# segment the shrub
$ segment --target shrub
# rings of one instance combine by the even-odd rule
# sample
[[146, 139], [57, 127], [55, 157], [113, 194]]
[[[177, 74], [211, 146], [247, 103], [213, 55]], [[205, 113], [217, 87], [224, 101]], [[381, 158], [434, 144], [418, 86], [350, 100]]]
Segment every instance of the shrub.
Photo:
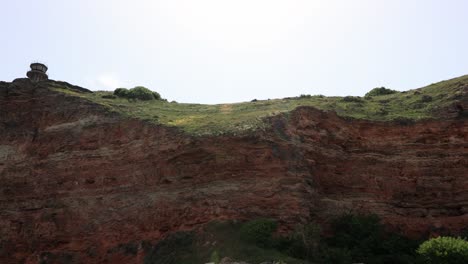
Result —
[[210, 257], [210, 261], [216, 264], [218, 264], [220, 262], [220, 258], [219, 254], [216, 250], [214, 251], [213, 251]]
[[468, 240], [468, 227], [464, 228], [463, 230], [461, 230], [460, 234], [461, 238], [465, 238], [463, 239]]
[[468, 263], [468, 241], [461, 238], [447, 237], [439, 237], [428, 240], [421, 244], [417, 251], [421, 255], [426, 259], [427, 263], [434, 264], [457, 264]]
[[133, 88], [128, 90], [129, 89], [123, 88], [118, 88], [114, 91], [114, 95], [121, 97], [130, 99], [147, 100], [163, 100], [160, 94], [154, 91], [152, 91], [145, 87], [141, 86], [137, 86]]
[[344, 248], [324, 248], [321, 254], [321, 263], [345, 264], [353, 263], [351, 253], [348, 249]]
[[342, 101], [347, 102], [355, 102], [360, 103], [364, 101], [359, 97], [355, 96], [347, 96], [343, 98]]
[[371, 90], [367, 93], [364, 95], [367, 97], [374, 96], [378, 96], [392, 94], [397, 93], [397, 91], [395, 90], [390, 89], [383, 87], [379, 87]]
[[275, 248], [287, 255], [290, 256], [301, 259], [304, 259], [307, 255], [306, 249], [304, 244], [302, 240], [297, 237], [293, 234], [288, 236], [282, 236], [278, 237], [273, 241], [275, 242], [274, 247]]
[[114, 90], [114, 95], [118, 96], [119, 97], [127, 97], [128, 95], [128, 91], [129, 93], [128, 89], [124, 88], [118, 88]]
[[339, 248], [348, 250], [354, 262], [377, 263], [415, 263], [414, 252], [417, 247], [417, 243], [409, 239], [399, 235], [390, 233], [386, 231], [378, 216], [374, 215], [356, 215], [348, 214], [333, 220], [332, 227], [334, 235], [328, 239], [328, 246], [332, 248]]
[[151, 100], [155, 99], [153, 92], [147, 88], [142, 86], [138, 86], [129, 90], [128, 94], [128, 98], [134, 99], [145, 100]]
[[271, 245], [272, 241], [272, 234], [277, 228], [277, 223], [275, 220], [267, 219], [256, 219], [258, 220], [253, 220], [246, 223], [241, 226], [240, 231], [241, 238], [246, 241], [251, 242], [263, 247]]
[[152, 92], [154, 99], [158, 100], [162, 100], [162, 99], [161, 95], [157, 92], [153, 91]]
[[319, 249], [321, 237], [320, 238], [321, 230], [320, 226], [314, 223], [307, 223], [309, 224], [299, 226], [289, 237], [278, 241], [280, 242], [277, 246], [281, 251], [285, 252], [289, 255], [293, 256], [297, 258], [303, 258], [309, 260], [311, 260], [319, 254]]
[[378, 216], [374, 215], [357, 215], [347, 214], [335, 219], [332, 223], [332, 227], [335, 235], [329, 240], [333, 246], [351, 248], [357, 246], [356, 241], [364, 242], [364, 240], [369, 239], [375, 240], [373, 238], [381, 239], [383, 231], [383, 227], [380, 223]]

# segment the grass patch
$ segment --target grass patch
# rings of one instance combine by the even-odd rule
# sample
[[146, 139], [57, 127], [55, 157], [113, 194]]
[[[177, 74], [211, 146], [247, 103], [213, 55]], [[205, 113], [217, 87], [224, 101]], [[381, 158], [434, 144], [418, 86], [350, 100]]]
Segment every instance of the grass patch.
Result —
[[137, 118], [168, 126], [178, 127], [188, 133], [195, 135], [206, 135], [235, 134], [266, 128], [264, 118], [270, 116], [291, 111], [300, 106], [311, 106], [323, 110], [334, 110], [339, 116], [377, 121], [408, 120], [416, 120], [436, 118], [439, 111], [464, 97], [468, 86], [468, 75], [446, 81], [441, 82], [422, 88], [405, 92], [398, 92], [363, 98], [357, 97], [332, 97], [303, 95], [298, 97], [269, 100], [257, 100], [250, 102], [211, 105], [168, 102], [159, 100], [143, 101], [111, 96], [113, 92], [103, 91], [84, 93], [77, 90], [69, 89], [66, 84], [59, 85], [55, 83], [49, 87], [53, 90], [62, 92], [72, 96], [78, 96], [104, 106], [110, 110], [128, 117]]

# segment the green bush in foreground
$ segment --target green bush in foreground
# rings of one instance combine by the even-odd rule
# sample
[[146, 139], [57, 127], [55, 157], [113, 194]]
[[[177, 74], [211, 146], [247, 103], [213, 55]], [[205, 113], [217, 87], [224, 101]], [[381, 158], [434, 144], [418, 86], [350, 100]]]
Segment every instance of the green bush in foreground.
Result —
[[426, 241], [420, 245], [416, 252], [424, 257], [427, 263], [434, 264], [464, 264], [468, 263], [468, 241], [461, 238], [447, 237], [438, 237]]

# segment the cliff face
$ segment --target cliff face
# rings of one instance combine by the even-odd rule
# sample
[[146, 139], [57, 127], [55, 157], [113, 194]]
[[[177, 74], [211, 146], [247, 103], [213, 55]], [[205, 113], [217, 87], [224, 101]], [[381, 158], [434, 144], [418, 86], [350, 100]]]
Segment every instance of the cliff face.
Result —
[[371, 122], [339, 118], [333, 113], [302, 106], [289, 114], [270, 118], [271, 129], [245, 136], [192, 137], [177, 130], [109, 113], [101, 106], [81, 99], [34, 86], [26, 79], [0, 84], [0, 263], [142, 263], [149, 244], [156, 242], [169, 232], [192, 229], [214, 219], [244, 219], [258, 217], [278, 218], [285, 229], [310, 218], [325, 220], [332, 216], [351, 211], [377, 213], [392, 227], [411, 235], [435, 232], [459, 231], [468, 224], [468, 121], [463, 117], [409, 124]]

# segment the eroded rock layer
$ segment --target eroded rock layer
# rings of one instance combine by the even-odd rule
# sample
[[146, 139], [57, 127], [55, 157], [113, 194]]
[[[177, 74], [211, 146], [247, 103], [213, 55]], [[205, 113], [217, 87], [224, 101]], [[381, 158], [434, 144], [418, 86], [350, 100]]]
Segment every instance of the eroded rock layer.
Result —
[[142, 263], [145, 255], [145, 245], [156, 242], [170, 232], [193, 229], [214, 219], [246, 219], [260, 217], [278, 218], [286, 229], [311, 218], [325, 220], [348, 211], [377, 213], [392, 227], [409, 235], [418, 235], [433, 232], [456, 232], [466, 227], [468, 222], [468, 126], [466, 118], [410, 123], [381, 123], [340, 118], [331, 112], [324, 112], [308, 107], [301, 107], [287, 115], [280, 115], [269, 119], [270, 129], [242, 136], [193, 137], [178, 130], [120, 116], [106, 111], [102, 106], [31, 84], [26, 78], [10, 83], [0, 83], [0, 263]]

